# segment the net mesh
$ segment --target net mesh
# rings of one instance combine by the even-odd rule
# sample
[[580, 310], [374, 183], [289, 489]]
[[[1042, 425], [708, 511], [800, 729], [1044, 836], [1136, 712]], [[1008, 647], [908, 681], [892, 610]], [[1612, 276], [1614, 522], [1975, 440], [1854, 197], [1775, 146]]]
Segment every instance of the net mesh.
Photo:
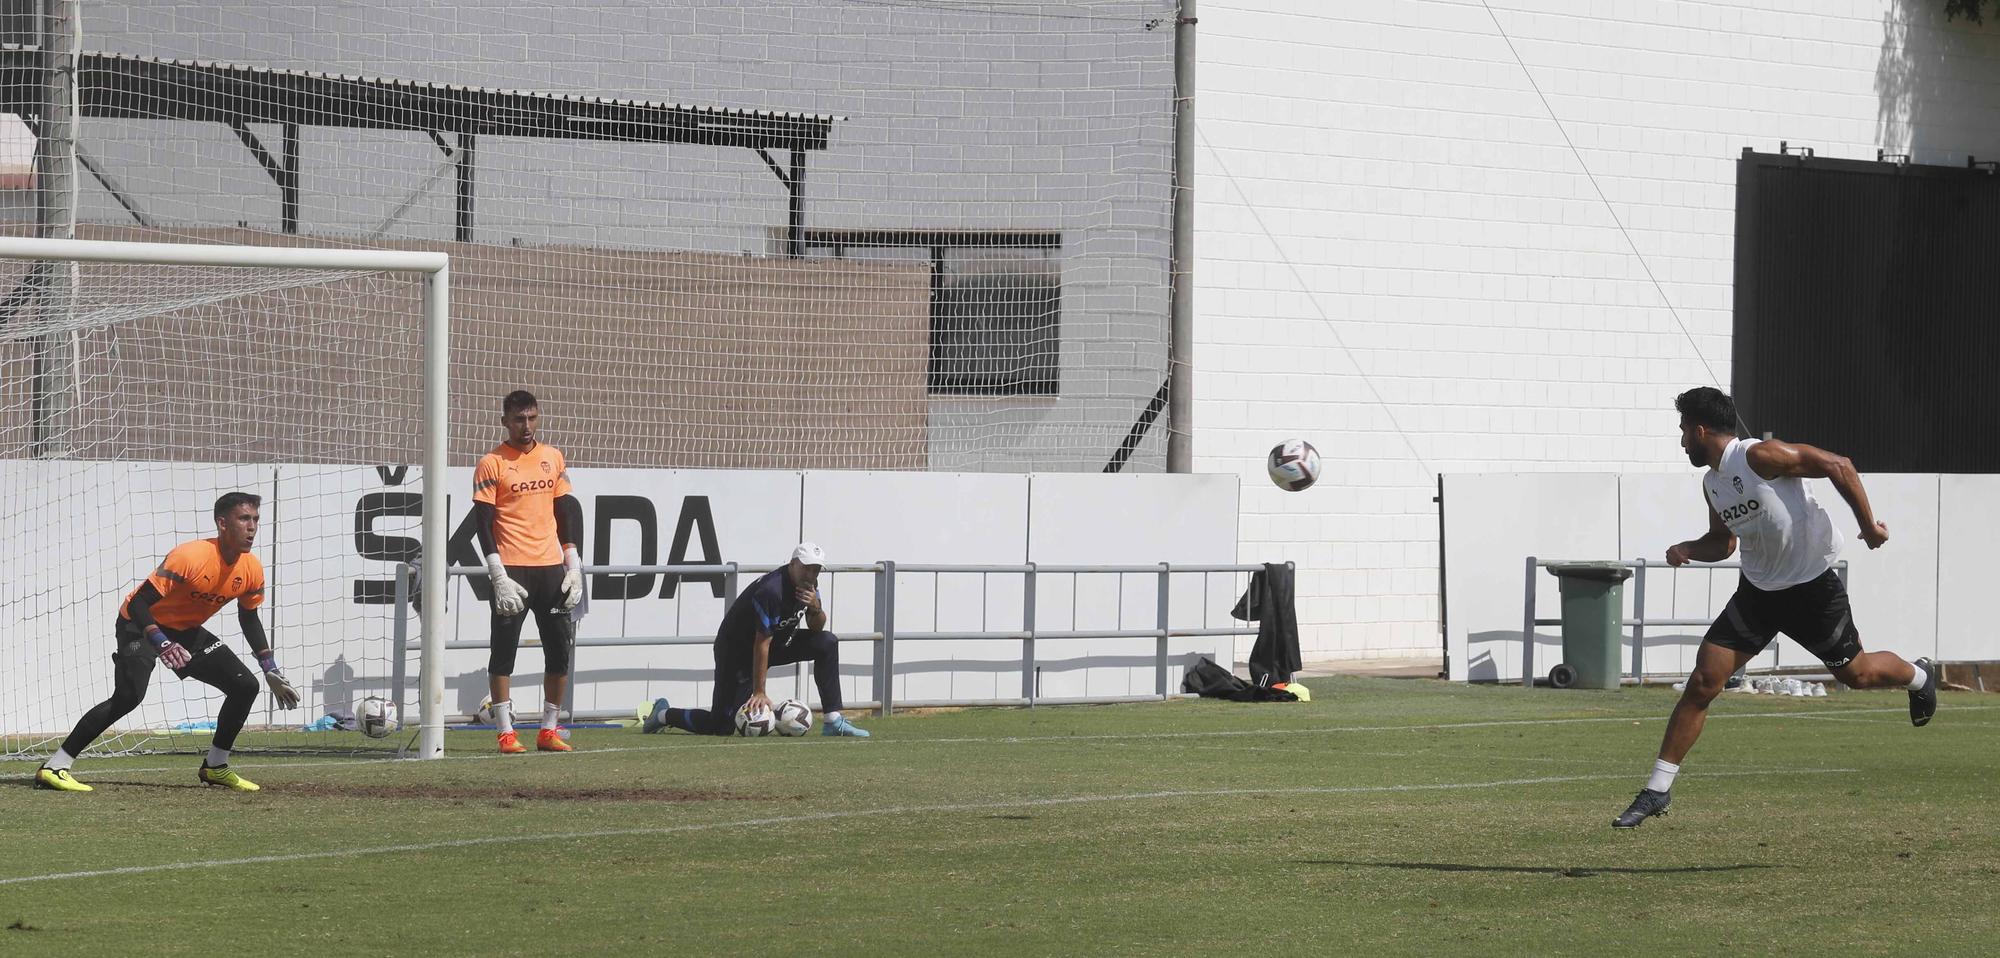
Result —
[[[1163, 406], [1171, 269], [1173, 1], [935, 2], [928, 0], [700, 0], [531, 6], [503, 0], [312, 0], [283, 4], [50, 3], [48, 17], [0, 11], [0, 232], [93, 239], [447, 251], [453, 272], [449, 463], [464, 469], [495, 443], [498, 398], [530, 388], [573, 466], [994, 471], [1161, 471], [1169, 423]], [[207, 505], [226, 488], [265, 492], [274, 638], [313, 709], [342, 706], [387, 680], [387, 558], [406, 552], [418, 519], [394, 486], [415, 490], [419, 291], [414, 280], [358, 275], [10, 265], [6, 276], [0, 465], [15, 475], [0, 516], [33, 550], [34, 581], [0, 601], [25, 641], [9, 643], [0, 728], [9, 748], [40, 747], [109, 689], [109, 629], [117, 601], [175, 543], [213, 531]], [[161, 728], [214, 715], [199, 687], [160, 684], [133, 728]]]
[[[0, 282], [13, 289], [0, 330], [0, 461], [8, 476], [0, 495], [0, 524], [15, 553], [15, 586], [0, 594], [0, 620], [10, 637], [0, 660], [0, 751], [51, 752], [78, 717], [112, 692], [113, 625], [123, 599], [178, 543], [215, 535], [211, 503], [225, 491], [246, 491], [264, 498], [256, 552], [268, 571], [263, 620], [281, 663], [305, 699], [303, 711], [278, 712], [261, 696], [245, 748], [347, 748], [395, 743], [303, 732], [314, 718], [353, 710], [366, 695], [394, 696], [391, 606], [350, 602], [351, 582], [362, 578], [352, 544], [357, 500], [380, 482], [364, 464], [417, 461], [422, 345], [419, 280], [392, 274], [298, 270], [0, 261]], [[157, 670], [140, 709], [118, 722], [100, 750], [203, 747], [221, 699], [210, 687]], [[245, 650], [235, 616], [225, 611], [206, 626], [235, 650]]]
[[[455, 464], [477, 457], [498, 395], [527, 386], [602, 438], [570, 445], [575, 465], [1095, 471], [1107, 466], [1164, 383], [1170, 254], [1173, 4], [1157, 0], [1058, 3], [814, 0], [532, 7], [478, 0], [412, 3], [322, 2], [206, 8], [106, 2], [82, 7], [74, 200], [82, 235], [449, 250], [464, 291], [454, 332], [473, 341], [455, 366], [474, 428], [451, 448]], [[9, 94], [32, 143], [45, 73], [12, 71]], [[1166, 423], [1144, 430], [1125, 470], [1162, 470]], [[47, 59], [33, 50], [4, 53], [24, 68]], [[16, 29], [17, 43], [47, 43], [34, 30]], [[54, 202], [21, 194], [22, 207]]]

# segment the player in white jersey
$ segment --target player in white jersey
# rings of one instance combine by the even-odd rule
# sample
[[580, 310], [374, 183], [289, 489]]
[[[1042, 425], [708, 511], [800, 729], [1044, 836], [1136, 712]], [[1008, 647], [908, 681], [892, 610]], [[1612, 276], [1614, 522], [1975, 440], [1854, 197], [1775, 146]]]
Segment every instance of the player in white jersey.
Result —
[[1868, 548], [1880, 548], [1888, 539], [1887, 525], [1876, 519], [1858, 474], [1847, 458], [1809, 445], [1739, 438], [1734, 400], [1714, 387], [1697, 387], [1677, 396], [1682, 445], [1692, 464], [1710, 469], [1702, 481], [1710, 528], [1702, 537], [1676, 544], [1665, 552], [1669, 565], [1725, 561], [1742, 545], [1740, 588], [1705, 635], [1682, 697], [1672, 713], [1653, 773], [1644, 789], [1613, 825], [1631, 829], [1668, 808], [1671, 783], [1702, 730], [1709, 705], [1731, 677], [1782, 632], [1820, 658], [1840, 681], [1851, 688], [1907, 688], [1913, 726], [1927, 725], [1936, 709], [1937, 668], [1926, 658], [1913, 664], [1890, 652], [1862, 652], [1843, 582], [1832, 568], [1841, 546], [1829, 515], [1803, 483], [1808, 478], [1827, 478], [1851, 508]]

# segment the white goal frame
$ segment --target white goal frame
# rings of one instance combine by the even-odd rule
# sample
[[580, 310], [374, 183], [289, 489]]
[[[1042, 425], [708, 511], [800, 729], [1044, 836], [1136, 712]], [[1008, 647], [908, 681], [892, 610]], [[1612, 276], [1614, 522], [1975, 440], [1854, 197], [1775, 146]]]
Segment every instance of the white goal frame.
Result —
[[443, 252], [289, 248], [231, 245], [180, 244], [15, 237], [0, 237], [0, 259], [222, 267], [265, 267], [405, 273], [419, 274], [423, 284], [423, 390], [421, 431], [423, 515], [420, 590], [422, 596], [419, 701], [420, 729], [415, 758], [431, 759], [443, 757], [444, 688], [442, 655], [446, 581], [445, 547], [447, 539], [446, 474], [449, 332], [449, 256]]

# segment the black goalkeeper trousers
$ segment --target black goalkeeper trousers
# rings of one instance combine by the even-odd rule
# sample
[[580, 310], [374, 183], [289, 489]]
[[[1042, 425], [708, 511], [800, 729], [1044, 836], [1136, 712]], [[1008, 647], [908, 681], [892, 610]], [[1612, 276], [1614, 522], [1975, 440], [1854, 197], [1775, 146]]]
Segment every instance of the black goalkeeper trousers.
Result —
[[[223, 692], [226, 700], [218, 713], [213, 745], [230, 750], [247, 718], [258, 694], [258, 681], [241, 659], [208, 630], [199, 627], [187, 630], [163, 630], [195, 656], [186, 667], [174, 673], [181, 679], [194, 678]], [[63, 750], [73, 757], [78, 756], [107, 729], [133, 711], [144, 699], [159, 654], [150, 641], [121, 622], [117, 631], [118, 645], [113, 657], [115, 680], [113, 695], [87, 711], [64, 741]]]
[[[719, 644], [716, 648], [716, 682], [710, 709], [670, 710], [670, 724], [696, 734], [731, 735], [735, 733], [735, 714], [749, 699], [754, 690], [750, 666], [739, 650]], [[773, 640], [766, 665], [770, 668], [811, 660], [822, 711], [839, 711], [843, 708], [838, 654], [839, 640], [835, 633], [799, 628], [783, 641]]]

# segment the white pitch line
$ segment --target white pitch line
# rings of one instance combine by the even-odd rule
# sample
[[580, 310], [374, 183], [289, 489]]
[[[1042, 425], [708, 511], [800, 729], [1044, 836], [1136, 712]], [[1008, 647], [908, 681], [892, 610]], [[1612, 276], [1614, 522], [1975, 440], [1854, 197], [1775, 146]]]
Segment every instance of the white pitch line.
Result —
[[[492, 845], [665, 835], [703, 831], [791, 825], [834, 820], [890, 816], [909, 816], [1130, 801], [1259, 795], [1329, 795], [1464, 790], [1627, 779], [1631, 774], [1563, 776], [1431, 784], [1170, 790], [955, 804], [915, 805], [856, 810], [845, 810], [684, 825], [535, 834], [513, 834], [396, 845], [168, 863], [0, 878], [0, 885], [141, 874], [219, 867], [361, 857]], [[1831, 768], [1799, 772], [1710, 772], [1690, 776], [1700, 778], [1809, 774], [1849, 774], [1859, 769]]]
[[[1390, 732], [1580, 724], [1665, 722], [1667, 714], [1640, 716], [1612, 716], [1375, 726], [1333, 726], [1079, 735], [1010, 736], [977, 736], [942, 738], [875, 738], [866, 745], [826, 742], [831, 747], [880, 747], [922, 745], [996, 744], [1007, 745], [1052, 742], [1100, 742], [1170, 740], [1194, 738]], [[689, 739], [687, 744], [595, 747], [561, 755], [540, 753], [504, 756], [497, 753], [447, 754], [438, 761], [521, 761], [530, 759], [568, 761], [593, 755], [718, 747], [706, 737], [674, 736]], [[318, 761], [267, 763], [252, 760], [239, 763], [240, 769], [271, 769], [362, 766], [377, 764], [400, 764], [409, 758], [332, 758]], [[1831, 713], [1789, 711], [1735, 714], [1711, 713], [1708, 721], [1768, 718], [1818, 718]], [[114, 775], [185, 772], [184, 764], [164, 767], [108, 768], [105, 773]], [[1838, 715], [1905, 713], [1906, 708], [1838, 709]], [[1986, 706], [1960, 706], [1949, 709], [1950, 713], [2000, 710], [2000, 705]], [[0, 776], [0, 780], [32, 780], [34, 771]]]
[[[1844, 715], [1828, 714], [1807, 714], [1800, 717], [1819, 721], [1842, 722], [1894, 727], [1903, 723], [1892, 719], [1851, 718]], [[2000, 727], [1990, 723], [1949, 721], [1941, 722], [1934, 722], [1926, 728], [1960, 729], [1965, 728], [1989, 728]]]
[[[1341, 726], [1087, 735], [1063, 735], [907, 739], [887, 739], [901, 744], [969, 744], [982, 743], [1005, 744], [1049, 742], [1106, 741], [1251, 736], [1275, 736], [1297, 734], [1328, 734], [1440, 730], [1595, 723], [1628, 723], [1665, 722], [1668, 714], [1647, 716], [1610, 716], [1549, 719], [1494, 720], [1469, 722], [1381, 726]], [[1709, 721], [1728, 719], [1813, 717], [1819, 713], [1786, 711], [1755, 713], [1721, 714], [1710, 712]], [[1843, 715], [1907, 712], [1905, 708], [1841, 709]], [[1953, 708], [1952, 712], [2000, 709], [2000, 705]]]

